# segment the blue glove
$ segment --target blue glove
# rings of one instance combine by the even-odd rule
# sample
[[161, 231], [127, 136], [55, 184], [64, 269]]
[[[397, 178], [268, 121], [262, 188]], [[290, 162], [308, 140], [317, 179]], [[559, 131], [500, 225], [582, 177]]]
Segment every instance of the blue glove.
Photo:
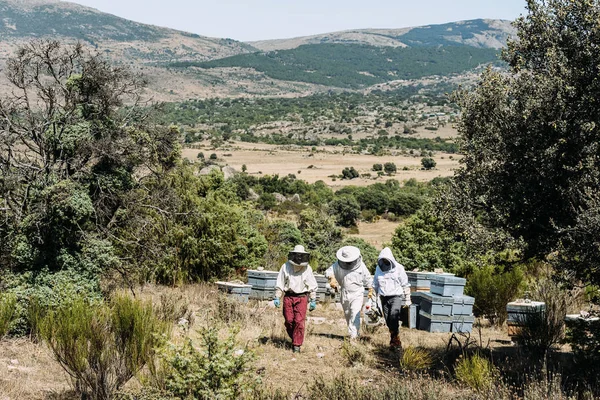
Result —
[[280, 298], [275, 298], [273, 301], [274, 306], [277, 308], [281, 307], [280, 306]]
[[309, 304], [309, 311], [312, 311], [316, 309], [317, 303], [316, 305], [316, 300], [311, 300]]

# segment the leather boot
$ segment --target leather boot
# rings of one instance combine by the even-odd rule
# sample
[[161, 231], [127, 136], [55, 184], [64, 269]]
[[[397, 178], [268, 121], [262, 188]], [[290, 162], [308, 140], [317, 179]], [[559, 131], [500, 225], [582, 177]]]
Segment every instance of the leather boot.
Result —
[[401, 341], [398, 333], [391, 333], [390, 347], [395, 348], [400, 348], [401, 350], [402, 346]]

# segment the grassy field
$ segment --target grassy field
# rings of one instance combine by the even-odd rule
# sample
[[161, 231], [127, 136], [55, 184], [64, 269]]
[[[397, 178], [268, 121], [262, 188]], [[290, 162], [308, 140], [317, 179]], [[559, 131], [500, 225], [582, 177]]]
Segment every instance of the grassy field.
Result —
[[[193, 325], [188, 333], [175, 327], [173, 341], [180, 343], [187, 334], [197, 343], [198, 337], [196, 329], [210, 325], [220, 326], [223, 336], [227, 335], [229, 327], [239, 327], [238, 348], [252, 351], [256, 356], [253, 368], [261, 377], [263, 386], [271, 390], [281, 389], [286, 392], [301, 394], [320, 376], [328, 382], [341, 375], [368, 386], [399, 379], [403, 376], [399, 368], [399, 353], [389, 349], [387, 328], [382, 326], [368, 332], [363, 329], [361, 340], [351, 343], [345, 342], [346, 328], [342, 311], [333, 304], [321, 304], [308, 317], [305, 343], [300, 354], [293, 354], [289, 348], [289, 340], [285, 332], [281, 312], [266, 302], [251, 302], [246, 305], [234, 303], [223, 307], [223, 302], [219, 302], [216, 287], [206, 284], [173, 289], [148, 285], [137, 293], [143, 297], [151, 298], [158, 303], [161, 296], [168, 298], [185, 299], [193, 315]], [[43, 345], [24, 338], [0, 340], [0, 400], [72, 399], [68, 376], [53, 359], [49, 350]], [[452, 334], [432, 334], [420, 331], [403, 329], [401, 335], [404, 348], [417, 347], [427, 349], [434, 360], [440, 358]], [[508, 338], [504, 330], [481, 328], [481, 343], [489, 343], [496, 349], [507, 345]], [[447, 382], [442, 388], [449, 398], [458, 393], [465, 393], [465, 389]], [[422, 385], [421, 378], [413, 377], [407, 384]], [[139, 386], [139, 382], [135, 379], [127, 385], [131, 389]]]
[[[282, 146], [253, 143], [236, 143], [232, 145], [218, 150], [212, 150], [209, 144], [200, 144], [198, 148], [191, 149], [187, 148], [183, 150], [183, 157], [196, 161], [199, 152], [203, 152], [206, 159], [212, 153], [217, 154], [221, 164], [230, 166], [240, 171], [245, 164], [249, 174], [286, 176], [290, 174], [295, 174], [297, 178], [312, 183], [321, 180], [334, 189], [350, 185], [364, 186], [391, 178], [403, 181], [414, 178], [420, 181], [428, 181], [434, 178], [452, 176], [459, 164], [457, 155], [437, 153], [433, 156], [437, 164], [436, 169], [426, 170], [421, 169], [421, 156], [408, 156], [399, 154], [386, 156], [355, 154], [342, 147], [326, 146], [318, 147], [316, 152], [312, 152], [310, 147], [290, 146]], [[395, 175], [378, 177], [371, 167], [376, 163], [383, 164], [391, 161], [397, 165], [397, 171]], [[370, 174], [370, 177], [362, 177], [349, 180], [344, 180], [330, 177], [334, 175], [341, 175], [343, 168], [352, 166], [361, 174]]]

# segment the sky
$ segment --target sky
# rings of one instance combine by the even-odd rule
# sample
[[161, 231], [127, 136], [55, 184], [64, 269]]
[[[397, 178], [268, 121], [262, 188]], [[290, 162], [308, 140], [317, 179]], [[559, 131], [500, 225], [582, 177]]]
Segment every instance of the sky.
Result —
[[211, 37], [228, 38], [244, 41], [287, 38], [352, 29], [381, 28], [399, 28], [442, 23], [481, 18], [503, 19], [512, 20], [525, 13], [526, 0], [375, 0], [371, 1], [347, 0], [161, 0], [69, 0], [101, 11], [139, 22], [172, 28]]

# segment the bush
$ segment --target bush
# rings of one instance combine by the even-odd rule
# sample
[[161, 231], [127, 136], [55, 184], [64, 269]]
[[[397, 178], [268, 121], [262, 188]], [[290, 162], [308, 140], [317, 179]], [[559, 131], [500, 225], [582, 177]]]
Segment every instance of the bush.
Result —
[[389, 175], [396, 172], [397, 170], [396, 164], [392, 162], [388, 162], [384, 164], [384, 172]]
[[198, 160], [199, 159], [202, 159], [202, 161], [205, 157], [203, 152], [199, 152], [197, 155]]
[[217, 154], [215, 153], [211, 153], [209, 157], [210, 160], [217, 160]]
[[564, 336], [564, 318], [573, 302], [576, 296], [561, 287], [558, 283], [546, 278], [543, 278], [531, 288], [531, 297], [537, 301], [541, 301], [545, 303], [545, 311], [529, 315], [521, 321], [522, 326], [516, 338], [519, 343], [532, 354], [539, 357], [544, 356], [561, 342]]
[[116, 392], [147, 364], [153, 364], [155, 353], [154, 349], [169, 329], [169, 325], [159, 320], [153, 313], [152, 305], [126, 296], [114, 296], [110, 304], [93, 305], [77, 297], [73, 302], [48, 313], [41, 322], [40, 331], [43, 339], [47, 342], [59, 364], [71, 377], [75, 391], [84, 396], [99, 400], [112, 399]]
[[248, 349], [236, 350], [236, 332], [231, 332], [226, 340], [219, 340], [218, 328], [213, 326], [199, 331], [201, 342], [201, 347], [197, 349], [189, 338], [181, 347], [173, 345], [163, 353], [163, 366], [165, 370], [165, 389], [170, 393], [183, 399], [237, 399], [252, 391], [260, 381], [259, 377], [255, 377], [250, 367], [254, 356]]
[[424, 169], [428, 170], [432, 169], [436, 167], [436, 162], [433, 158], [429, 157], [425, 157], [421, 159], [421, 163]]
[[584, 320], [578, 319], [567, 323], [566, 341], [571, 345], [573, 351], [576, 373], [589, 385], [598, 389], [597, 377], [600, 372], [600, 321], [596, 320]]
[[507, 317], [506, 306], [507, 303], [514, 300], [521, 292], [524, 281], [524, 277], [523, 273], [519, 267], [515, 266], [512, 270], [505, 272], [502, 266], [485, 265], [468, 276], [467, 283], [465, 289], [466, 294], [475, 298], [474, 311], [475, 315], [487, 317], [491, 323], [501, 325], [505, 322]]
[[342, 178], [345, 179], [351, 179], [358, 178], [359, 176], [359, 174], [357, 170], [353, 167], [347, 167], [343, 169], [342, 174]]
[[455, 368], [455, 375], [457, 380], [461, 383], [477, 391], [483, 391], [491, 388], [495, 381], [498, 372], [491, 362], [477, 353], [475, 353], [467, 357], [461, 357], [458, 361]]
[[347, 195], [337, 197], [329, 203], [330, 214], [334, 215], [338, 224], [344, 227], [356, 226], [356, 222], [360, 215], [360, 206], [357, 200], [353, 196]]
[[383, 169], [383, 165], [378, 163], [377, 164], [373, 164], [372, 169], [374, 171], [382, 171]]
[[399, 365], [402, 370], [408, 372], [417, 372], [429, 369], [433, 364], [433, 360], [430, 353], [424, 349], [411, 347], [407, 347], [403, 352]]
[[341, 352], [342, 356], [347, 360], [348, 366], [353, 366], [365, 363], [366, 359], [366, 355], [364, 349], [359, 346], [355, 344], [350, 340], [346, 339], [341, 347]]
[[16, 296], [11, 293], [6, 293], [4, 294], [0, 293], [0, 340], [10, 331], [15, 320], [17, 315], [16, 310], [17, 303]]

